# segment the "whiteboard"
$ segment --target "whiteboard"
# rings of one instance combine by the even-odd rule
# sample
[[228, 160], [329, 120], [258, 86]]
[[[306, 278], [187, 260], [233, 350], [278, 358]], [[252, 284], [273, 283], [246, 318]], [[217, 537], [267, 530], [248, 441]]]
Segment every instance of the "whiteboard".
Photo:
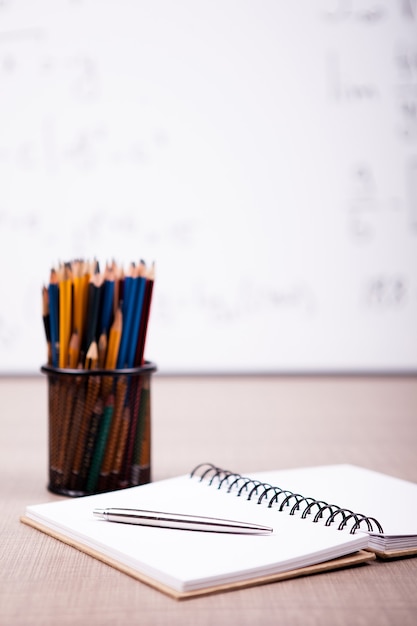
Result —
[[157, 267], [146, 353], [162, 373], [396, 372], [417, 371], [417, 0], [198, 0], [3, 0], [0, 4], [0, 253], [2, 257], [0, 316], [0, 373], [36, 373], [47, 355], [41, 317], [41, 289], [53, 265], [76, 258], [116, 259], [122, 265], [143, 258]]

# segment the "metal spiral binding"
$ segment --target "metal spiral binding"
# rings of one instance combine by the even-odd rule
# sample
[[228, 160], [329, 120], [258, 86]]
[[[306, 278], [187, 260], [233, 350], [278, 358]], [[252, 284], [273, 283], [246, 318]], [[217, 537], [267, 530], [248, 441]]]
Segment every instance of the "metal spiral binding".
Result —
[[302, 520], [314, 512], [313, 522], [325, 521], [325, 525], [329, 526], [336, 521], [336, 518], [340, 519], [337, 529], [342, 530], [350, 524], [350, 533], [354, 534], [360, 527], [362, 523], [366, 524], [368, 532], [374, 532], [374, 526], [378, 533], [383, 534], [383, 529], [380, 523], [373, 517], [367, 516], [361, 513], [356, 513], [351, 510], [310, 497], [306, 497], [300, 494], [254, 479], [249, 478], [237, 473], [222, 469], [210, 463], [202, 463], [195, 467], [190, 474], [191, 478], [199, 476], [201, 482], [207, 479], [209, 487], [216, 484], [218, 489], [223, 489], [227, 487], [227, 493], [234, 491], [236, 496], [240, 497], [244, 494], [247, 495], [247, 500], [255, 500], [259, 504], [267, 501], [268, 508], [277, 507], [280, 512], [290, 506], [289, 515], [293, 515], [300, 511]]

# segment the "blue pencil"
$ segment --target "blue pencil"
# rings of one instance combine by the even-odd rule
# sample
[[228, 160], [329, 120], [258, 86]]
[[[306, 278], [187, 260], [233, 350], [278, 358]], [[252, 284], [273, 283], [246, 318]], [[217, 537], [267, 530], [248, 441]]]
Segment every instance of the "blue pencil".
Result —
[[146, 276], [139, 276], [136, 297], [135, 301], [132, 303], [133, 315], [128, 352], [128, 360], [127, 358], [128, 367], [134, 367], [138, 340], [143, 311], [143, 307], [146, 283]]
[[130, 275], [125, 277], [123, 289], [123, 302], [122, 306], [123, 320], [123, 326], [117, 362], [117, 368], [124, 368], [127, 364], [127, 356], [130, 333], [131, 323], [133, 312], [132, 302], [134, 302], [135, 296], [135, 289], [138, 283], [137, 279]]

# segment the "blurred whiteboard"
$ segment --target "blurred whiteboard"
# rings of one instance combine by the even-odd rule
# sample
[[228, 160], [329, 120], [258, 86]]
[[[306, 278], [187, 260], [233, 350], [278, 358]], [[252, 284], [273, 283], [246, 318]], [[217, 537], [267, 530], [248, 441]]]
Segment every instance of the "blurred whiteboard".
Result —
[[0, 253], [2, 257], [0, 316], [0, 372], [5, 373], [38, 372], [46, 353], [41, 317], [41, 289], [53, 264], [77, 257], [106, 259], [155, 261], [157, 271], [146, 354], [164, 373], [283, 372], [386, 372], [417, 371], [417, 0], [296, 0], [289, 2], [274, 0], [4, 0], [0, 4]]

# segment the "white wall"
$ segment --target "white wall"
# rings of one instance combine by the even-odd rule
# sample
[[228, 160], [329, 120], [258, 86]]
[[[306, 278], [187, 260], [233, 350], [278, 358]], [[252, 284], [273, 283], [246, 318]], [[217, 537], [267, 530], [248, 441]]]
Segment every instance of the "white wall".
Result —
[[156, 262], [157, 273], [146, 354], [164, 372], [416, 371], [417, 365], [417, 0], [148, 0], [4, 0], [0, 4], [0, 284], [0, 372], [37, 372], [46, 354], [41, 317], [41, 289], [52, 265], [78, 256], [125, 263], [142, 258]]

